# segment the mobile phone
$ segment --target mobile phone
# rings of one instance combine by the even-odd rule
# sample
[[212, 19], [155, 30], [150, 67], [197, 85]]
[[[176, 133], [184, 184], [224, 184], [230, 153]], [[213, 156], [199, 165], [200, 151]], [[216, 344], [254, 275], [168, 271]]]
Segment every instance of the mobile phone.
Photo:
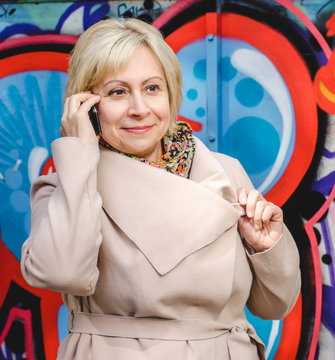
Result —
[[93, 127], [96, 135], [101, 135], [102, 133], [100, 123], [100, 121], [98, 113], [96, 106], [93, 105], [89, 111], [89, 117]]

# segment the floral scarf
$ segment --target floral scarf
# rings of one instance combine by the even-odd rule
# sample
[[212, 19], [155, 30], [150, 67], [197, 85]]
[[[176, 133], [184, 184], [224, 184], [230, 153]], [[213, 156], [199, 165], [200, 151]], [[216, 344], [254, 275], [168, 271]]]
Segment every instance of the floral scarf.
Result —
[[100, 142], [101, 145], [113, 151], [120, 153], [157, 168], [164, 169], [169, 172], [185, 178], [189, 178], [193, 158], [195, 150], [195, 144], [190, 125], [184, 122], [177, 122], [177, 131], [171, 136], [164, 136], [162, 140], [162, 144], [164, 151], [164, 153], [157, 162], [152, 162], [142, 158], [140, 158], [135, 155], [123, 153], [114, 148], [101, 137]]

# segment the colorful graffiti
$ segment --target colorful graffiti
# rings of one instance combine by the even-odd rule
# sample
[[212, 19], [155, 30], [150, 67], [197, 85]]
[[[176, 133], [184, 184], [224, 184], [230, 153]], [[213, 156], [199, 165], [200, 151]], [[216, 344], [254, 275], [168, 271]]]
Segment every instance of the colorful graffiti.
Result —
[[184, 100], [179, 116], [191, 124], [196, 134], [214, 151], [223, 152], [238, 158], [247, 170], [254, 184], [267, 198], [283, 207], [286, 222], [296, 240], [300, 252], [303, 285], [300, 298], [292, 312], [283, 321], [263, 321], [247, 313], [266, 346], [267, 359], [331, 359], [335, 343], [335, 271], [334, 267], [335, 221], [335, 117], [335, 56], [332, 51], [335, 32], [335, 2], [319, 0], [311, 2], [280, 0], [180, 0], [143, 1], [31, 2], [0, 2], [0, 280], [0, 359], [55, 359], [59, 343], [67, 332], [67, 311], [59, 294], [29, 287], [22, 278], [19, 265], [21, 247], [30, 230], [29, 188], [36, 176], [54, 171], [50, 143], [58, 137], [69, 54], [79, 35], [92, 24], [107, 17], [135, 17], [151, 23], [160, 29], [181, 62], [184, 80], [183, 91]]

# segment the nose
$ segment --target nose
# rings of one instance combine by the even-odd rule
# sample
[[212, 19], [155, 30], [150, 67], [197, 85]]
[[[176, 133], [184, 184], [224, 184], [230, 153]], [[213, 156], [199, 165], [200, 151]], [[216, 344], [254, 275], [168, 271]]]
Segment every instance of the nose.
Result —
[[139, 118], [139, 119], [143, 118], [149, 114], [150, 110], [146, 103], [144, 97], [143, 99], [143, 94], [139, 93], [133, 93], [130, 99], [130, 102], [128, 111], [128, 115], [131, 117]]

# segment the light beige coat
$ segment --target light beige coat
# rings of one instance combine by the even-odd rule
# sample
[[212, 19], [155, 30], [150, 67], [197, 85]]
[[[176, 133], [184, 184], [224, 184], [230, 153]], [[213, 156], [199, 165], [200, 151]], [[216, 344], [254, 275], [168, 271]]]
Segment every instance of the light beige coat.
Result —
[[266, 319], [283, 318], [295, 304], [300, 288], [299, 256], [294, 241], [286, 228], [281, 239], [268, 251], [251, 255], [246, 251], [237, 229], [237, 222], [241, 214], [236, 204], [236, 189], [242, 186], [250, 188], [251, 183], [238, 161], [223, 155], [212, 153], [196, 138], [196, 150], [189, 180], [171, 174], [109, 150], [99, 149], [97, 144], [83, 142], [76, 138], [60, 138], [51, 145], [57, 173], [40, 177], [33, 185], [31, 194], [32, 216], [31, 234], [22, 247], [22, 273], [29, 284], [62, 292], [65, 304], [70, 309], [69, 334], [60, 345], [58, 359], [97, 360], [172, 360], [256, 359], [264, 357], [264, 348], [245, 316], [244, 307], [246, 303], [252, 313]]

